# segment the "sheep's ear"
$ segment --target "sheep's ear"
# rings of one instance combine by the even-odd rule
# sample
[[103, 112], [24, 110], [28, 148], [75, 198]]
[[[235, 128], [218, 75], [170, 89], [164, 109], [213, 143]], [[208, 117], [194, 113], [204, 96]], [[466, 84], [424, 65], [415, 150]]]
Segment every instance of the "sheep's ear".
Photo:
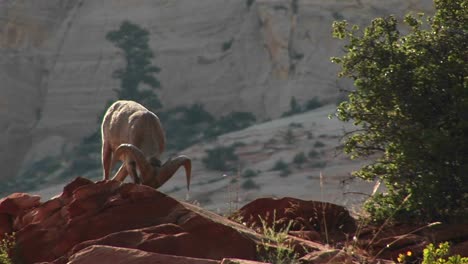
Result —
[[152, 184], [153, 189], [154, 188], [158, 188], [161, 186], [170, 179], [181, 166], [184, 166], [186, 174], [187, 184], [187, 188], [188, 190], [190, 186], [191, 176], [191, 167], [192, 167], [190, 158], [186, 156], [178, 156], [177, 158], [171, 159], [164, 163], [164, 164], [161, 168], [158, 175], [155, 178], [154, 184]]

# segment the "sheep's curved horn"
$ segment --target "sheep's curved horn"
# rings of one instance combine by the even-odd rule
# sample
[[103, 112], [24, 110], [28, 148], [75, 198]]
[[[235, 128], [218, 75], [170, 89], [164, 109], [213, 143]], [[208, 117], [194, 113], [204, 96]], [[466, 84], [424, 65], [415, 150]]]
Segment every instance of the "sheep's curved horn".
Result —
[[143, 153], [140, 149], [135, 146], [131, 144], [121, 144], [115, 151], [112, 160], [111, 164], [114, 164], [116, 159], [122, 156], [123, 155], [130, 155], [130, 156], [136, 163], [136, 164], [140, 171], [142, 178], [142, 182], [144, 182], [154, 177], [153, 173], [151, 166], [146, 159]]
[[150, 185], [154, 188], [158, 188], [161, 186], [172, 177], [177, 170], [182, 166], [184, 166], [186, 174], [187, 182], [187, 189], [189, 189], [191, 178], [191, 161], [189, 157], [181, 155], [173, 159], [170, 159], [163, 164], [160, 171], [158, 176], [154, 179], [153, 178], [154, 182]]

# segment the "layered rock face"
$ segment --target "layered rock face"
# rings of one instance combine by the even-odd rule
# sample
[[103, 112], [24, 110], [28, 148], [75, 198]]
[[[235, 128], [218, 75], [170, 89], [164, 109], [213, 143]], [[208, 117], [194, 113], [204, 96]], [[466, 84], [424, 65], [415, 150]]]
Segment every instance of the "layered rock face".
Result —
[[129, 20], [148, 29], [151, 35], [150, 45], [157, 55], [154, 62], [163, 70], [158, 76], [163, 88], [158, 92], [165, 108], [201, 102], [211, 112], [219, 115], [235, 110], [249, 111], [261, 118], [278, 116], [288, 108], [291, 97], [295, 96], [302, 103], [314, 96], [325, 102], [333, 102], [338, 95], [338, 88], [345, 88], [349, 83], [336, 80], [337, 67], [329, 62], [329, 57], [339, 55], [341, 43], [331, 38], [331, 23], [338, 19], [346, 19], [353, 23], [366, 24], [374, 17], [393, 13], [400, 17], [409, 10], [431, 12], [432, 0], [352, 1], [266, 0], [247, 1], [189, 0], [167, 1], [136, 0], [131, 3], [111, 0], [95, 1], [10, 1], [0, 2], [1, 19], [0, 24], [1, 81], [0, 92], [4, 95], [0, 102], [2, 150], [0, 160], [9, 164], [8, 172], [1, 177], [14, 177], [24, 159], [26, 164], [50, 154], [58, 154], [65, 147], [75, 144], [97, 127], [96, 116], [102, 111], [106, 101], [114, 97], [113, 91], [119, 84], [111, 77], [112, 71], [124, 65], [119, 52], [104, 38], [107, 32], [117, 28], [123, 20]]
[[6, 163], [2, 177], [6, 178], [15, 176], [27, 152], [33, 147], [37, 133], [36, 129], [42, 117], [48, 90], [48, 77], [50, 73], [52, 60], [57, 57], [58, 51], [57, 43], [51, 42], [50, 46], [46, 47], [51, 38], [56, 34], [71, 7], [70, 1], [51, 1], [0, 1], [0, 15], [2, 19], [0, 23], [0, 92], [2, 96], [0, 100], [0, 161]]

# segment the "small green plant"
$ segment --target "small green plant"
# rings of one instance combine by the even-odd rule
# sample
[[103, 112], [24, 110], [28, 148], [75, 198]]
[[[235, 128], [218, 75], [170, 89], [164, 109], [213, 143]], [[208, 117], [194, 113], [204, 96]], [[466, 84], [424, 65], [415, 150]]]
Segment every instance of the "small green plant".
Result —
[[222, 47], [222, 51], [226, 51], [230, 49], [231, 48], [234, 41], [234, 38], [232, 38], [228, 41], [223, 42]]
[[[287, 111], [282, 114], [282, 117], [285, 117], [293, 115], [302, 113], [306, 111], [315, 109], [320, 107], [324, 105], [316, 96], [310, 99], [306, 102], [304, 106], [303, 106], [297, 102], [296, 98], [293, 96], [290, 101], [290, 110]], [[294, 53], [293, 57], [298, 60], [303, 58], [304, 55], [301, 53]]]
[[282, 159], [280, 159], [277, 161], [276, 162], [272, 168], [272, 170], [277, 171], [275, 170], [280, 170], [280, 171], [288, 168], [288, 164]]
[[292, 8], [294, 14], [297, 14], [299, 9], [298, 0], [292, 0], [291, 4], [291, 8]]
[[235, 148], [240, 147], [242, 147], [246, 145], [246, 143], [238, 141], [235, 141], [235, 142], [231, 144], [231, 147]]
[[303, 128], [303, 124], [301, 123], [291, 122], [289, 125], [290, 128]]
[[303, 53], [295, 52], [292, 54], [292, 58], [296, 60], [300, 60], [304, 58], [304, 54]]
[[225, 147], [221, 146], [213, 149], [206, 150], [206, 156], [202, 160], [206, 168], [221, 171], [231, 170], [234, 168], [229, 164], [238, 160], [238, 156], [234, 152], [236, 147], [232, 146]]
[[252, 4], [253, 4], [255, 0], [246, 0], [246, 4], [248, 8], [250, 8]]
[[248, 179], [244, 181], [241, 186], [243, 189], [248, 190], [256, 189], [260, 189], [260, 187], [255, 181], [251, 179]]
[[251, 169], [247, 169], [242, 173], [242, 177], [245, 178], [251, 178], [256, 177], [259, 173], [259, 171], [255, 171]]
[[450, 246], [449, 242], [439, 243], [438, 249], [432, 243], [427, 246], [423, 251], [423, 260], [422, 264], [468, 264], [468, 257], [461, 257], [460, 255], [448, 256], [449, 254]]
[[286, 177], [290, 175], [291, 174], [291, 170], [288, 168], [281, 170], [279, 176], [282, 177]]
[[292, 130], [292, 129], [289, 128], [283, 135], [283, 139], [285, 142], [285, 143], [289, 144], [293, 144], [295, 141], [295, 136]]
[[4, 234], [5, 236], [0, 242], [0, 264], [11, 264], [15, 263], [13, 255], [14, 255], [16, 248], [16, 238], [15, 233], [10, 233], [12, 234]]
[[280, 177], [288, 177], [291, 172], [289, 168], [288, 162], [287, 164], [283, 159], [278, 159], [272, 168], [273, 171], [280, 171]]
[[203, 138], [204, 132], [207, 128], [211, 127], [215, 120], [215, 119], [210, 113], [205, 110], [203, 104], [196, 103], [189, 106], [181, 106], [158, 113], [165, 130], [167, 138], [168, 149], [175, 150], [181, 150], [199, 141]]
[[319, 152], [314, 149], [310, 150], [308, 153], [308, 157], [312, 159], [317, 158], [320, 154]]
[[303, 153], [305, 152], [300, 152], [296, 154], [293, 158], [293, 163], [299, 166], [306, 162], [307, 160], [307, 158], [305, 154]]
[[256, 121], [256, 117], [252, 113], [248, 112], [232, 112], [222, 117], [211, 124], [209, 128], [205, 130], [204, 135], [205, 139], [210, 139], [215, 138], [219, 135], [229, 132], [240, 130], [245, 128], [255, 123]]
[[324, 143], [320, 141], [316, 141], [314, 144], [314, 147], [319, 148], [323, 147], [326, 145]]
[[274, 5], [273, 8], [275, 10], [282, 10], [287, 11], [288, 9], [288, 8], [282, 5], [281, 5], [277, 4], [279, 5]]
[[344, 17], [341, 13], [337, 11], [333, 11], [332, 13], [332, 17], [336, 20], [343, 20], [344, 18]]
[[260, 215], [259, 217], [262, 225], [260, 232], [263, 234], [262, 244], [257, 245], [257, 251], [260, 261], [268, 262], [275, 264], [294, 264], [299, 263], [299, 255], [295, 253], [294, 248], [288, 238], [288, 233], [293, 223], [291, 219], [284, 228], [277, 228], [276, 211], [274, 211], [272, 224], [273, 225], [269, 226], [267, 219], [263, 219]]
[[290, 110], [282, 114], [282, 117], [285, 117], [297, 114], [303, 112], [303, 110], [301, 106], [297, 101], [295, 97], [293, 95], [290, 100]]
[[305, 110], [312, 110], [320, 107], [324, 105], [323, 104], [316, 96], [306, 102]]
[[312, 163], [309, 165], [313, 168], [322, 168], [326, 167], [326, 162], [324, 161], [317, 161]]

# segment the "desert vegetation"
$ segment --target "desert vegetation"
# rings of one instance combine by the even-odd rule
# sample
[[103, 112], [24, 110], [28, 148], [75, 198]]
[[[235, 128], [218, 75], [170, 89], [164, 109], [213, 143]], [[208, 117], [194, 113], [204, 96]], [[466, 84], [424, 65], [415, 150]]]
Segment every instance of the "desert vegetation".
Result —
[[[376, 161], [355, 172], [354, 176], [369, 180], [378, 180], [384, 183], [389, 192], [377, 194], [364, 205], [374, 221], [379, 221], [391, 217], [400, 221], [454, 221], [468, 218], [468, 173], [468, 141], [467, 137], [468, 89], [467, 80], [468, 66], [466, 59], [468, 55], [466, 26], [468, 22], [466, 1], [435, 0], [436, 12], [433, 17], [409, 14], [403, 19], [410, 32], [405, 35], [399, 32], [397, 19], [392, 16], [374, 19], [370, 25], [361, 31], [356, 25], [351, 26], [345, 21], [333, 23], [333, 33], [335, 37], [346, 40], [346, 55], [331, 59], [341, 66], [340, 76], [354, 80], [355, 90], [349, 91], [348, 99], [338, 106], [336, 116], [340, 120], [353, 122], [361, 128], [347, 135], [344, 150], [354, 158], [379, 155]], [[407, 201], [399, 208], [402, 200]], [[400, 209], [393, 214], [395, 208]]]
[[292, 96], [290, 100], [290, 109], [282, 114], [282, 117], [285, 117], [293, 115], [298, 114], [318, 108], [324, 105], [324, 103], [319, 100], [318, 97], [314, 97], [306, 101], [304, 105], [302, 105], [297, 101], [296, 97]]
[[232, 145], [228, 146], [220, 146], [210, 149], [206, 150], [206, 156], [202, 160], [202, 161], [206, 168], [214, 170], [223, 171], [235, 170], [237, 164], [236, 163], [239, 159], [235, 152], [236, 145]]
[[[327, 248], [363, 263], [372, 263], [386, 249], [416, 232], [437, 225], [465, 224], [468, 217], [468, 93], [467, 77], [468, 39], [467, 29], [468, 21], [466, 0], [435, 0], [436, 14], [431, 16], [409, 14], [403, 19], [409, 33], [402, 34], [397, 19], [392, 16], [374, 19], [369, 26], [362, 29], [345, 21], [338, 21], [333, 24], [333, 35], [345, 41], [345, 55], [331, 59], [341, 67], [340, 76], [354, 81], [354, 87], [348, 91], [333, 117], [345, 122], [353, 122], [359, 129], [345, 134], [344, 151], [352, 158], [367, 158], [373, 162], [352, 173], [354, 177], [377, 182], [376, 187], [366, 202], [356, 231], [338, 244], [329, 239], [330, 226], [326, 225], [324, 202], [314, 216], [319, 223], [314, 225], [302, 219], [295, 222], [276, 219], [276, 211], [271, 224], [259, 216], [261, 227], [255, 231], [262, 236], [256, 247], [258, 260], [274, 263], [299, 263], [299, 256], [291, 241], [291, 229], [305, 221], [325, 242]], [[120, 81], [121, 87], [115, 91], [118, 98], [136, 100], [159, 112], [168, 135], [169, 148], [176, 152], [201, 141], [212, 141], [220, 135], [245, 128], [256, 122], [256, 116], [247, 112], [232, 112], [218, 118], [214, 117], [199, 103], [162, 111], [163, 104], [155, 92], [161, 85], [155, 75], [161, 70], [150, 62], [154, 56], [147, 44], [149, 35], [146, 30], [125, 20], [118, 30], [109, 32], [106, 38], [122, 51], [126, 67], [115, 71], [113, 76]], [[43, 169], [60, 177], [72, 177], [100, 167], [99, 159], [100, 137], [98, 131], [88, 137], [61, 161], [46, 159], [34, 165], [26, 174], [44, 175]], [[219, 171], [239, 171], [234, 183], [245, 191], [261, 189], [256, 181], [260, 171], [248, 168], [241, 173], [236, 148], [238, 144], [207, 149], [201, 163], [208, 169]], [[296, 170], [306, 167], [323, 169], [327, 163], [320, 159], [326, 145], [309, 131], [307, 136], [310, 147], [297, 152], [291, 160], [278, 159], [270, 169], [279, 172], [279, 176], [286, 177]], [[411, 251], [402, 252], [395, 260], [401, 263], [446, 263], [455, 264], [468, 263], [468, 258], [450, 254], [450, 242], [436, 244], [418, 244], [423, 253], [417, 256]], [[424, 226], [387, 241], [378, 240], [379, 235], [391, 224], [420, 224]], [[324, 104], [314, 97], [302, 105], [292, 96], [289, 110], [282, 115], [286, 117], [319, 107]], [[15, 247], [15, 236], [7, 235], [0, 243], [0, 263], [15, 263], [12, 258]], [[303, 128], [301, 123], [291, 123], [280, 139], [267, 142], [273, 145], [284, 143], [282, 147], [292, 149], [297, 139], [294, 129]], [[364, 226], [372, 227], [365, 248], [359, 232], [364, 232]], [[233, 39], [222, 44], [222, 51], [230, 50]], [[27, 188], [32, 180], [24, 178], [18, 183]], [[380, 183], [385, 184], [386, 192], [376, 191]], [[293, 11], [298, 13], [298, 1], [292, 1]], [[383, 243], [381, 251], [371, 251], [379, 243]], [[334, 12], [333, 17], [340, 20], [344, 15]], [[246, 5], [250, 8], [254, 1], [247, 0]], [[318, 138], [325, 140], [328, 136], [322, 133]], [[211, 179], [207, 184], [213, 183], [221, 179]], [[285, 6], [279, 5], [275, 9], [284, 10]], [[320, 187], [324, 183], [320, 173]], [[144, 84], [149, 89], [142, 89], [140, 84]], [[287, 214], [295, 209], [293, 204]], [[349, 235], [339, 230], [341, 235]]]

